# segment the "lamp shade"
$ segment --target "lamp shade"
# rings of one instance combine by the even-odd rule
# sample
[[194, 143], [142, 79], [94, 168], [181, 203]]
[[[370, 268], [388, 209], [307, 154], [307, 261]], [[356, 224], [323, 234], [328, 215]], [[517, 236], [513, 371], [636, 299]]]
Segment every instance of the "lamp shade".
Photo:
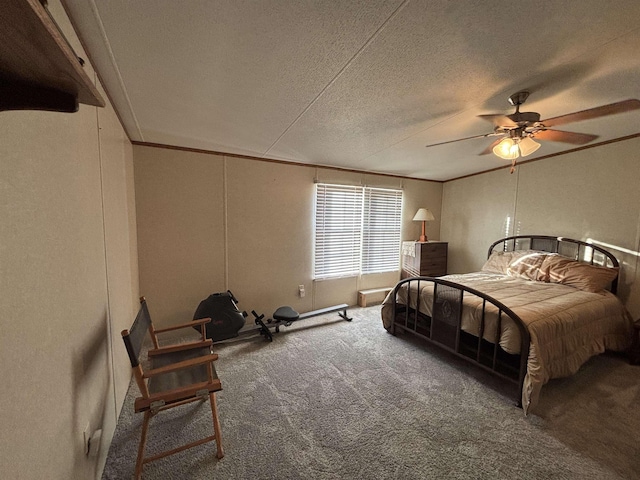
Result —
[[497, 156], [506, 160], [512, 160], [518, 158], [519, 154], [518, 148], [518, 144], [511, 138], [505, 138], [496, 145], [493, 149], [493, 153]]
[[413, 221], [431, 221], [435, 220], [435, 218], [432, 213], [428, 209], [424, 208], [420, 208], [417, 212], [413, 218]]
[[534, 141], [531, 137], [526, 136], [520, 140], [519, 144], [520, 154], [524, 157], [530, 155], [536, 151], [540, 148], [541, 144]]

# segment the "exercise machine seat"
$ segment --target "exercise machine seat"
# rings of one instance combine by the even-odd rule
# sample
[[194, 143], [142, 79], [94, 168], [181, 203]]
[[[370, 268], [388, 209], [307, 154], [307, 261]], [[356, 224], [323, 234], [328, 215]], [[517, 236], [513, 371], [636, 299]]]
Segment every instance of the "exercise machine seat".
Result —
[[275, 321], [281, 321], [285, 323], [289, 323], [298, 320], [299, 316], [299, 313], [289, 306], [281, 306], [274, 312], [273, 317]]

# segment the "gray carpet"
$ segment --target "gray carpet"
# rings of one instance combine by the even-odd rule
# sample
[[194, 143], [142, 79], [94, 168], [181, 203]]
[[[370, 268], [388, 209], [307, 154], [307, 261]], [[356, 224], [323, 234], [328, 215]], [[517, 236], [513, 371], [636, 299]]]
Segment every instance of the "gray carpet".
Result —
[[[640, 367], [629, 366], [621, 356], [603, 355], [591, 360], [573, 377], [550, 382], [543, 389], [540, 405], [527, 417], [514, 405], [512, 388], [446, 353], [406, 336], [393, 337], [382, 328], [378, 306], [349, 310], [354, 319], [346, 323], [334, 314], [305, 320], [276, 334], [272, 344], [259, 339], [223, 345], [214, 349], [221, 356], [216, 365], [224, 390], [217, 395], [226, 457], [217, 461], [212, 442], [146, 465], [143, 479], [452, 479], [640, 479]], [[151, 421], [147, 453], [173, 448], [185, 440], [213, 433], [209, 405], [196, 403], [163, 412]], [[125, 401], [102, 479], [132, 479], [143, 414], [133, 413], [133, 399], [140, 394], [133, 382]]]

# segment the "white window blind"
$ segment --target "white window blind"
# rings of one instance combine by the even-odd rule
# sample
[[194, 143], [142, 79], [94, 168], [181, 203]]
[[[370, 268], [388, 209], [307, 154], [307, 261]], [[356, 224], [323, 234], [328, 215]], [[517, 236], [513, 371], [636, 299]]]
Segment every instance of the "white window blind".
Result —
[[366, 274], [399, 270], [399, 257], [401, 236], [402, 191], [396, 190], [373, 188], [365, 188], [364, 195], [363, 224], [362, 273]]
[[322, 184], [316, 184], [316, 192], [314, 278], [318, 279], [395, 270], [399, 269], [399, 260], [402, 194], [400, 190], [377, 189], [368, 187]]
[[316, 184], [316, 213], [314, 278], [321, 278], [354, 275], [359, 273], [360, 263], [362, 228], [362, 214], [363, 196], [362, 187], [321, 184]]

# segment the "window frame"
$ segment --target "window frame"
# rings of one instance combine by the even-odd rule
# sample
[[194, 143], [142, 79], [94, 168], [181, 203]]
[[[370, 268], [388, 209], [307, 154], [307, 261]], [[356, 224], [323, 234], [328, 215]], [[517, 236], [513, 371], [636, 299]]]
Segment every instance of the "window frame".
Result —
[[[404, 195], [402, 189], [323, 183], [315, 183], [314, 196], [313, 231], [314, 235], [313, 246], [312, 279], [321, 280], [354, 277], [379, 273], [400, 271], [400, 258], [403, 200]], [[370, 245], [386, 237], [383, 231], [395, 228], [397, 232], [389, 245], [383, 239], [382, 253], [372, 254]], [[332, 217], [330, 212], [340, 210], [340, 195], [354, 197], [344, 202], [345, 217]], [[391, 215], [384, 211], [383, 218], [372, 216], [371, 212], [384, 207], [385, 203], [392, 205], [394, 210]], [[384, 265], [381, 269], [369, 267], [376, 262], [376, 255], [381, 255], [384, 260]], [[332, 250], [337, 253], [335, 258], [329, 259], [332, 255]], [[340, 239], [346, 240], [340, 244]]]

